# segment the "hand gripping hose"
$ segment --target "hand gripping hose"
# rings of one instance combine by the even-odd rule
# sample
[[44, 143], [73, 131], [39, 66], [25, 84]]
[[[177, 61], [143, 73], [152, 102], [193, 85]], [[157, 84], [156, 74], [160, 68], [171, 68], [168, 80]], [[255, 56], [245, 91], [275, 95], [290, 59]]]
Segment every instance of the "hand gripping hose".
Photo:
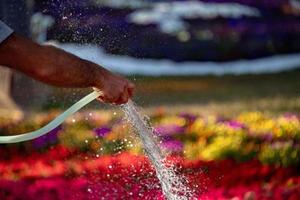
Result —
[[31, 140], [37, 138], [46, 134], [57, 127], [64, 122], [64, 120], [79, 110], [103, 94], [100, 91], [96, 90], [95, 91], [89, 94], [80, 100], [52, 121], [40, 129], [39, 129], [35, 131], [18, 135], [8, 136], [0, 136], [0, 144], [17, 143]]

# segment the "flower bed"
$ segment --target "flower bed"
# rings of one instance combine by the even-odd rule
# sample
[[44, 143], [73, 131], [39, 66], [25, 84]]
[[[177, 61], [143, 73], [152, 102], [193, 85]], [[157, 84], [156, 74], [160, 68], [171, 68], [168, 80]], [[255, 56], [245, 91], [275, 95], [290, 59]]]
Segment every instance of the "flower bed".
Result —
[[[113, 156], [92, 157], [91, 155], [83, 154], [79, 156], [75, 153], [58, 146], [54, 148], [46, 153], [38, 153], [22, 157], [22, 156], [15, 155], [11, 160], [0, 160], [0, 199], [40, 199], [135, 199], [163, 199], [159, 184], [154, 172], [145, 157], [141, 156], [134, 156], [128, 153], [124, 153]], [[170, 157], [177, 166], [180, 166], [179, 172], [183, 174], [189, 179], [191, 188], [195, 191], [195, 195], [200, 199], [288, 199], [299, 199], [300, 195], [300, 177], [296, 167], [282, 168], [274, 166], [266, 166], [257, 161], [249, 161], [244, 163], [240, 163], [230, 160], [206, 162], [200, 161], [186, 161], [179, 157]], [[62, 152], [59, 156], [58, 152]]]
[[[200, 116], [187, 113], [178, 115], [154, 114], [151, 118], [155, 133], [160, 140], [161, 146], [167, 153], [178, 155], [182, 155], [189, 160], [198, 159], [207, 161], [229, 159], [234, 159], [238, 161], [245, 161], [255, 159], [266, 164], [273, 164], [281, 166], [289, 166], [299, 164], [300, 158], [300, 119], [298, 115], [294, 114], [288, 114], [272, 117], [259, 112], [252, 112], [248, 113], [243, 113], [233, 118], [227, 118], [216, 116]], [[4, 151], [15, 150], [15, 147], [26, 151], [39, 150], [46, 150], [58, 144], [67, 148], [82, 152], [90, 152], [99, 155], [107, 155], [128, 151], [135, 154], [142, 154], [142, 149], [138, 139], [133, 133], [133, 131], [126, 121], [121, 118], [109, 113], [89, 112], [79, 114], [47, 135], [27, 143], [8, 146]], [[10, 134], [20, 133], [39, 128], [54, 116], [41, 115], [35, 118], [19, 124], [3, 127], [0, 131], [3, 135]]]
[[[272, 116], [258, 112], [242, 113], [236, 117], [228, 118], [217, 116], [204, 116], [188, 113], [169, 115], [159, 110], [150, 116], [155, 133], [160, 140], [161, 147], [168, 154], [168, 158], [177, 166], [178, 172], [186, 176], [198, 199], [300, 199], [299, 155], [300, 117], [295, 114], [288, 114]], [[103, 112], [83, 112], [67, 120], [64, 124], [43, 137], [27, 143], [6, 146], [2, 146], [0, 150], [0, 199], [66, 199], [106, 199], [163, 199], [159, 184], [154, 172], [148, 161], [142, 154], [142, 149], [130, 126], [117, 113]], [[54, 112], [50, 114], [40, 114], [21, 123], [12, 124], [8, 126], [3, 124], [0, 132], [5, 135], [16, 133], [20, 133], [39, 128], [53, 118], [58, 113]]]

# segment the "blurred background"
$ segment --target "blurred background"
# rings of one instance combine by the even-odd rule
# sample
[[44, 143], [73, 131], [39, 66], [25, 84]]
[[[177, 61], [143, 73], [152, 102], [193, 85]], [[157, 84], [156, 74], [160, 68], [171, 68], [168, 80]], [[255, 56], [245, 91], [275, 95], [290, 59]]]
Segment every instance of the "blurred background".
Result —
[[[144, 113], [148, 115], [164, 150], [171, 156], [181, 159], [182, 172], [190, 178], [191, 184], [197, 185], [196, 192], [199, 198], [218, 199], [300, 199], [300, 181], [299, 174], [300, 150], [300, 0], [292, 0], [142, 0], [1, 0], [0, 18], [17, 32], [38, 42], [51, 44], [101, 65], [112, 71], [125, 75], [135, 83], [137, 88], [134, 100]], [[105, 199], [137, 199], [141, 198], [158, 199], [160, 192], [149, 194], [134, 187], [144, 180], [151, 169], [145, 167], [144, 172], [133, 171], [124, 173], [129, 167], [124, 160], [131, 160], [135, 170], [143, 158], [141, 145], [124, 119], [120, 108], [94, 102], [46, 136], [31, 142], [0, 147], [0, 199], [21, 198], [23, 192], [33, 199], [40, 195], [46, 200], [51, 192], [55, 195], [50, 199], [77, 199], [98, 199], [100, 193]], [[65, 89], [48, 86], [2, 67], [0, 71], [0, 135], [24, 133], [41, 127], [90, 91], [79, 89]], [[95, 174], [97, 170], [109, 172], [111, 163], [117, 166], [113, 172], [121, 176], [112, 179]], [[133, 174], [140, 178], [124, 180], [129, 186], [125, 188], [116, 185], [119, 179]], [[60, 190], [59, 184], [75, 188], [70, 191]], [[115, 192], [109, 193], [107, 188], [114, 188]], [[76, 189], [77, 197], [70, 195]], [[227, 170], [237, 172], [228, 174]], [[132, 192], [135, 197], [128, 196]]]

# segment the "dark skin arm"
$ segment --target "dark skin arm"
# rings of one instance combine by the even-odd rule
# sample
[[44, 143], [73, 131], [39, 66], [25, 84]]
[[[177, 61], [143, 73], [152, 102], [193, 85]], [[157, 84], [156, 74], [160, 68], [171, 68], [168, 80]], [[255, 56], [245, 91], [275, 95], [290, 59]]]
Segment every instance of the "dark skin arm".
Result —
[[21, 72], [37, 80], [54, 86], [63, 87], [79, 88], [94, 87], [102, 91], [103, 95], [99, 100], [106, 103], [123, 104], [127, 102], [132, 97], [135, 85], [128, 80], [118, 75], [114, 74], [102, 67], [96, 64], [80, 58], [55, 47], [40, 45], [15, 34], [13, 34], [0, 45], [0, 65], [6, 66]]

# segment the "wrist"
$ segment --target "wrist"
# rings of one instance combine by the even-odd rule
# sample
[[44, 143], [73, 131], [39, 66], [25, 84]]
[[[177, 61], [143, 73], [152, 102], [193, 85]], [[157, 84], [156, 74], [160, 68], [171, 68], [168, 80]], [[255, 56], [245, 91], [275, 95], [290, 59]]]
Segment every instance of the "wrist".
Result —
[[92, 63], [91, 72], [92, 76], [91, 81], [92, 79], [91, 83], [91, 87], [94, 87], [101, 90], [104, 88], [105, 80], [106, 75], [107, 77], [108, 71], [100, 66], [93, 64]]

